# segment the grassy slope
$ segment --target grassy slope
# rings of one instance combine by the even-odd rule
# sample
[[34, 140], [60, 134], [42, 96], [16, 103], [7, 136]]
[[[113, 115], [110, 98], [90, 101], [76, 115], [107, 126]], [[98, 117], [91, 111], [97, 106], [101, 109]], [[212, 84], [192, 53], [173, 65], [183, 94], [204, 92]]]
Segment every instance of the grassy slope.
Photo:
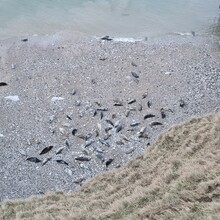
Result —
[[12, 201], [0, 204], [0, 219], [49, 219], [124, 219], [128, 220], [141, 219], [220, 219], [220, 114], [194, 119], [184, 124], [176, 126], [172, 128], [165, 134], [161, 135], [156, 144], [147, 150], [144, 156], [132, 161], [125, 167], [118, 170], [100, 175], [85, 184], [80, 191], [68, 195], [61, 193], [52, 193], [42, 197], [31, 198], [27, 200], [17, 201]]

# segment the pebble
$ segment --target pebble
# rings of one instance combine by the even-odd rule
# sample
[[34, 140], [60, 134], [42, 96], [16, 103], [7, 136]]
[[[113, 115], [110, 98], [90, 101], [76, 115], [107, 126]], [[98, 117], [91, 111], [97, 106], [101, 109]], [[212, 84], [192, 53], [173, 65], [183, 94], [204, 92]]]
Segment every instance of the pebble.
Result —
[[138, 122], [134, 122], [129, 125], [132, 127], [134, 127], [140, 125], [140, 123]]
[[37, 163], [41, 162], [41, 160], [36, 157], [30, 157], [25, 160], [32, 162]]
[[153, 114], [148, 114], [144, 116], [144, 119], [147, 119], [155, 117], [155, 115]]
[[53, 146], [47, 146], [49, 147], [45, 147], [39, 154], [40, 155], [45, 154], [52, 150]]
[[91, 157], [79, 156], [74, 158], [76, 159], [75, 160], [83, 162], [87, 162], [91, 160]]
[[107, 119], [106, 122], [112, 126], [114, 127], [114, 125], [112, 121]]
[[77, 129], [73, 129], [72, 131], [72, 135], [75, 136], [78, 130]]
[[42, 163], [42, 167], [43, 166], [47, 163], [53, 158], [51, 157], [47, 157], [49, 158], [45, 158]]
[[66, 161], [59, 159], [55, 161], [60, 164], [69, 165]]
[[130, 99], [128, 102], [128, 104], [132, 104], [136, 102], [136, 99]]
[[116, 133], [120, 132], [122, 129], [123, 128], [122, 125], [120, 125], [116, 127]]
[[86, 148], [93, 144], [95, 141], [93, 140], [88, 141], [86, 142], [84, 147]]
[[182, 108], [186, 105], [184, 101], [181, 99], [179, 102], [179, 106]]
[[62, 152], [65, 148], [66, 147], [61, 147], [57, 149], [55, 153], [56, 154], [61, 154]]
[[4, 82], [0, 82], [0, 86], [7, 86], [8, 84]]
[[80, 184], [86, 179], [82, 177], [83, 178], [79, 178], [73, 181], [75, 184]]
[[138, 77], [139, 79], [139, 75], [137, 73], [133, 72], [131, 72], [132, 76], [137, 79]]
[[75, 95], [76, 94], [76, 90], [74, 88], [71, 93], [71, 95]]
[[6, 100], [10, 100], [16, 102], [20, 100], [18, 96], [16, 95], [14, 96], [6, 96], [5, 98]]
[[62, 97], [52, 97], [51, 100], [52, 102], [61, 101], [65, 99]]
[[132, 66], [137, 67], [137, 64], [132, 61], [131, 64]]
[[106, 168], [107, 167], [115, 160], [112, 158], [111, 158], [107, 160], [105, 164], [106, 164]]
[[98, 159], [102, 161], [102, 164], [105, 160], [104, 156], [100, 153], [96, 153], [95, 155]]
[[160, 122], [154, 122], [150, 123], [151, 128], [153, 126], [163, 125], [162, 124], [161, 122]]
[[142, 95], [142, 99], [145, 99], [147, 97], [148, 93], [147, 92]]

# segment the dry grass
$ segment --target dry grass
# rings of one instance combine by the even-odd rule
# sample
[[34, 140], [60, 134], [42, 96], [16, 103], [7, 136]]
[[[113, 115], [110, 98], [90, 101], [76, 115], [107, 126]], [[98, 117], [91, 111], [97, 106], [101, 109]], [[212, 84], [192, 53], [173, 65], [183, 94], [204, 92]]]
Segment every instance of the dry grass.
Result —
[[161, 135], [156, 144], [147, 150], [144, 156], [132, 161], [124, 168], [98, 176], [85, 184], [80, 191], [71, 194], [55, 193], [51, 193], [45, 196], [32, 198], [20, 201], [11, 201], [0, 204], [0, 219], [4, 220], [9, 219], [23, 219], [44, 220], [60, 219], [71, 220], [75, 219], [79, 220], [86, 219], [127, 219], [125, 220], [143, 219], [220, 219], [220, 114], [193, 119], [185, 124], [176, 126], [172, 128], [165, 134]]

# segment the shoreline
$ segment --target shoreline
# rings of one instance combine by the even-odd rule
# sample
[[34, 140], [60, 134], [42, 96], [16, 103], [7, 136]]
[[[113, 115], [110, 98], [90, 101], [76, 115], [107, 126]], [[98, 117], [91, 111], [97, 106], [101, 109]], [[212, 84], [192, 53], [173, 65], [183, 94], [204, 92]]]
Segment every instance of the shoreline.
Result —
[[[21, 37], [0, 41], [0, 81], [5, 82], [9, 85], [0, 88], [0, 106], [1, 110], [0, 119], [1, 123], [0, 128], [0, 148], [2, 152], [0, 159], [0, 172], [3, 178], [0, 182], [1, 189], [0, 200], [20, 198], [26, 198], [33, 194], [41, 194], [51, 190], [56, 191], [63, 190], [67, 191], [77, 189], [81, 183], [95, 175], [124, 165], [130, 160], [142, 155], [148, 143], [153, 144], [158, 136], [172, 126], [193, 117], [220, 111], [219, 96], [220, 92], [219, 87], [220, 81], [219, 72], [220, 66], [218, 62], [220, 58], [219, 49], [215, 46], [216, 38], [199, 37], [170, 37], [138, 42], [129, 42], [101, 41], [92, 37], [85, 37], [58, 33], [50, 36], [25, 37], [27, 41], [23, 42]], [[52, 150], [40, 157], [39, 153], [47, 146], [53, 146]], [[143, 126], [147, 128], [145, 138], [138, 137]], [[19, 96], [19, 101], [7, 100], [7, 96]], [[41, 162], [37, 163], [28, 161], [30, 157], [37, 157]], [[119, 120], [122, 127], [118, 133], [116, 124]], [[57, 150], [63, 146], [63, 153], [56, 154]], [[56, 162], [59, 160], [65, 161], [69, 165]], [[86, 140], [78, 136], [88, 136]], [[51, 158], [47, 163], [43, 164], [47, 158]], [[152, 125], [159, 121], [161, 125]], [[111, 127], [108, 133], [104, 130]], [[117, 98], [118, 106], [114, 105]], [[113, 126], [106, 121], [112, 121]], [[76, 134], [72, 133], [77, 128]], [[128, 110], [130, 115], [126, 116]], [[161, 111], [165, 114], [163, 118]], [[150, 114], [154, 115], [151, 119]]]

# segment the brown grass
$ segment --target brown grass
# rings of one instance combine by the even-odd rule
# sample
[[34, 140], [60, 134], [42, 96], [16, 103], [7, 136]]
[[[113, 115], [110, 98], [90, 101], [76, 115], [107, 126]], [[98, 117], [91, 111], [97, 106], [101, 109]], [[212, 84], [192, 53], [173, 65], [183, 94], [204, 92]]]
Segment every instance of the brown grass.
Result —
[[71, 194], [57, 193], [50, 193], [42, 197], [35, 197], [25, 200], [11, 201], [5, 202], [0, 204], [0, 219], [4, 220], [13, 219], [31, 219], [35, 220], [72, 219], [80, 220], [87, 219], [124, 219], [128, 220], [143, 219], [202, 219], [220, 219], [220, 113], [214, 115], [193, 119], [185, 124], [176, 126], [172, 128], [166, 133], [160, 136], [156, 144], [147, 150], [144, 155], [132, 161], [125, 167], [118, 170], [100, 175], [88, 182], [77, 192]]

